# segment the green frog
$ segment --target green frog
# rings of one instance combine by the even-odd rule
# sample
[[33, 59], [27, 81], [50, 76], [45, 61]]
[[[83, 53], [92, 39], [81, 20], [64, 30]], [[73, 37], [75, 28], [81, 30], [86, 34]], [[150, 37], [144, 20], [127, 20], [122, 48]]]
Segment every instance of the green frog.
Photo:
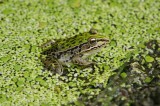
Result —
[[57, 73], [61, 75], [63, 74], [63, 66], [68, 66], [68, 67], [73, 64], [81, 65], [84, 66], [88, 66], [95, 63], [87, 60], [87, 57], [90, 56], [90, 55], [100, 51], [100, 48], [102, 48], [106, 46], [109, 42], [109, 39], [99, 34], [95, 31], [91, 31], [89, 32], [82, 33], [73, 37], [62, 39], [52, 40], [46, 43], [41, 46], [43, 51], [42, 52], [42, 57], [41, 59], [45, 67], [55, 73]]

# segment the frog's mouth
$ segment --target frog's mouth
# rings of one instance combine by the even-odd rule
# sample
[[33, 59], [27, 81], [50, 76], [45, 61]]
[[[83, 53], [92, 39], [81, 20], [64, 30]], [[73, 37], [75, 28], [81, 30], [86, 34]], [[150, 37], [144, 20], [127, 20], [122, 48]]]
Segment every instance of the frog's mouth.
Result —
[[[108, 45], [107, 44], [109, 44], [109, 40], [108, 39], [98, 39], [98, 40], [97, 39], [95, 44], [92, 44], [92, 45], [90, 44], [90, 46], [81, 52], [83, 54], [88, 54], [88, 55], [99, 51], [99, 49], [103, 48]], [[90, 53], [88, 54], [88, 53]]]
[[110, 41], [107, 39], [99, 39], [98, 38], [97, 43], [98, 46], [102, 46], [108, 44], [109, 44]]
[[109, 40], [105, 39], [101, 39], [97, 40], [97, 41], [96, 45], [90, 47], [90, 50], [97, 49], [107, 46], [107, 45], [109, 42]]

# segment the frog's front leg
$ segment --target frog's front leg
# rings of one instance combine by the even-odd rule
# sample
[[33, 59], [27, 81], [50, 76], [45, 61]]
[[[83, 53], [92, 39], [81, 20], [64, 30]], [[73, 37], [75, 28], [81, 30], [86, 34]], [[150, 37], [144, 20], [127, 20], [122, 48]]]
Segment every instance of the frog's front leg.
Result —
[[76, 64], [85, 66], [94, 65], [96, 63], [88, 61], [87, 60], [82, 58], [83, 57], [78, 56], [74, 56], [72, 59], [72, 62]]
[[42, 61], [44, 65], [44, 67], [48, 69], [49, 71], [50, 69], [53, 73], [57, 73], [61, 75], [63, 74], [63, 67], [61, 63], [60, 65], [60, 62], [56, 59], [52, 58], [49, 56], [44, 59], [42, 59]]

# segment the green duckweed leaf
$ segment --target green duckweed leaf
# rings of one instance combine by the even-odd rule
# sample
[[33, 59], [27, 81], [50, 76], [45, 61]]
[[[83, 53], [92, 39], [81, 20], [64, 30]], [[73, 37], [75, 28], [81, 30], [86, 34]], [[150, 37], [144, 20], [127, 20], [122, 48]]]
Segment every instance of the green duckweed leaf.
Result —
[[45, 82], [42, 77], [36, 77], [36, 79], [34, 79], [40, 83], [40, 85], [45, 86], [47, 86], [46, 80]]
[[145, 81], [146, 83], [150, 83], [152, 79], [150, 77], [146, 77]]
[[38, 82], [41, 84], [39, 85], [46, 86], [47, 86], [47, 82], [43, 80], [42, 80]]
[[47, 24], [47, 22], [39, 22], [39, 28], [45, 28]]
[[17, 82], [18, 87], [19, 86], [23, 86], [25, 83], [25, 78], [19, 78]]
[[31, 52], [36, 52], [36, 50], [37, 46], [33, 45], [31, 48]]
[[4, 9], [2, 13], [5, 14], [9, 14], [13, 13], [13, 9], [9, 8], [6, 8], [5, 11]]
[[43, 103], [39, 106], [51, 106], [47, 103]]
[[30, 76], [30, 72], [26, 71], [24, 73], [24, 77], [27, 78]]
[[0, 94], [0, 103], [2, 103], [6, 101], [7, 99], [6, 95], [2, 94]]
[[9, 61], [11, 58], [11, 56], [7, 55], [9, 56], [1, 57], [0, 60], [3, 61], [5, 63]]
[[14, 68], [17, 72], [18, 71], [22, 68], [22, 66], [17, 64], [14, 66]]
[[73, 8], [77, 8], [80, 7], [80, 1], [82, 0], [68, 0], [68, 4]]
[[113, 39], [110, 43], [111, 46], [115, 47], [117, 44], [118, 43], [114, 40]]
[[119, 75], [123, 78], [123, 79], [127, 77], [127, 74], [124, 72]]
[[23, 87], [20, 86], [19, 88], [18, 86], [16, 90], [20, 92], [21, 91], [23, 90]]
[[22, 47], [26, 48], [24, 49], [29, 52], [30, 48], [30, 44], [27, 44]]
[[145, 57], [146, 62], [153, 62], [154, 60], [154, 58], [148, 55]]

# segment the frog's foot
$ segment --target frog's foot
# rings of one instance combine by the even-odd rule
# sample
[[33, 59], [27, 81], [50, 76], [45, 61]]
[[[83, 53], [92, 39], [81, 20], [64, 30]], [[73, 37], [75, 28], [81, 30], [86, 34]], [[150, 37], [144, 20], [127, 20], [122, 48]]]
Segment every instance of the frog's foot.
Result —
[[62, 64], [61, 64], [56, 60], [54, 60], [54, 63], [51, 63], [55, 65], [52, 65], [52, 68], [54, 68], [54, 70], [53, 73], [54, 71], [60, 75], [64, 74], [63, 73], [63, 68]]
[[56, 59], [52, 58], [53, 59], [46, 58], [45, 60], [43, 59], [42, 61], [44, 65], [44, 67], [48, 69], [49, 70], [54, 74], [58, 73], [60, 75], [64, 74], [63, 73], [63, 67]]

